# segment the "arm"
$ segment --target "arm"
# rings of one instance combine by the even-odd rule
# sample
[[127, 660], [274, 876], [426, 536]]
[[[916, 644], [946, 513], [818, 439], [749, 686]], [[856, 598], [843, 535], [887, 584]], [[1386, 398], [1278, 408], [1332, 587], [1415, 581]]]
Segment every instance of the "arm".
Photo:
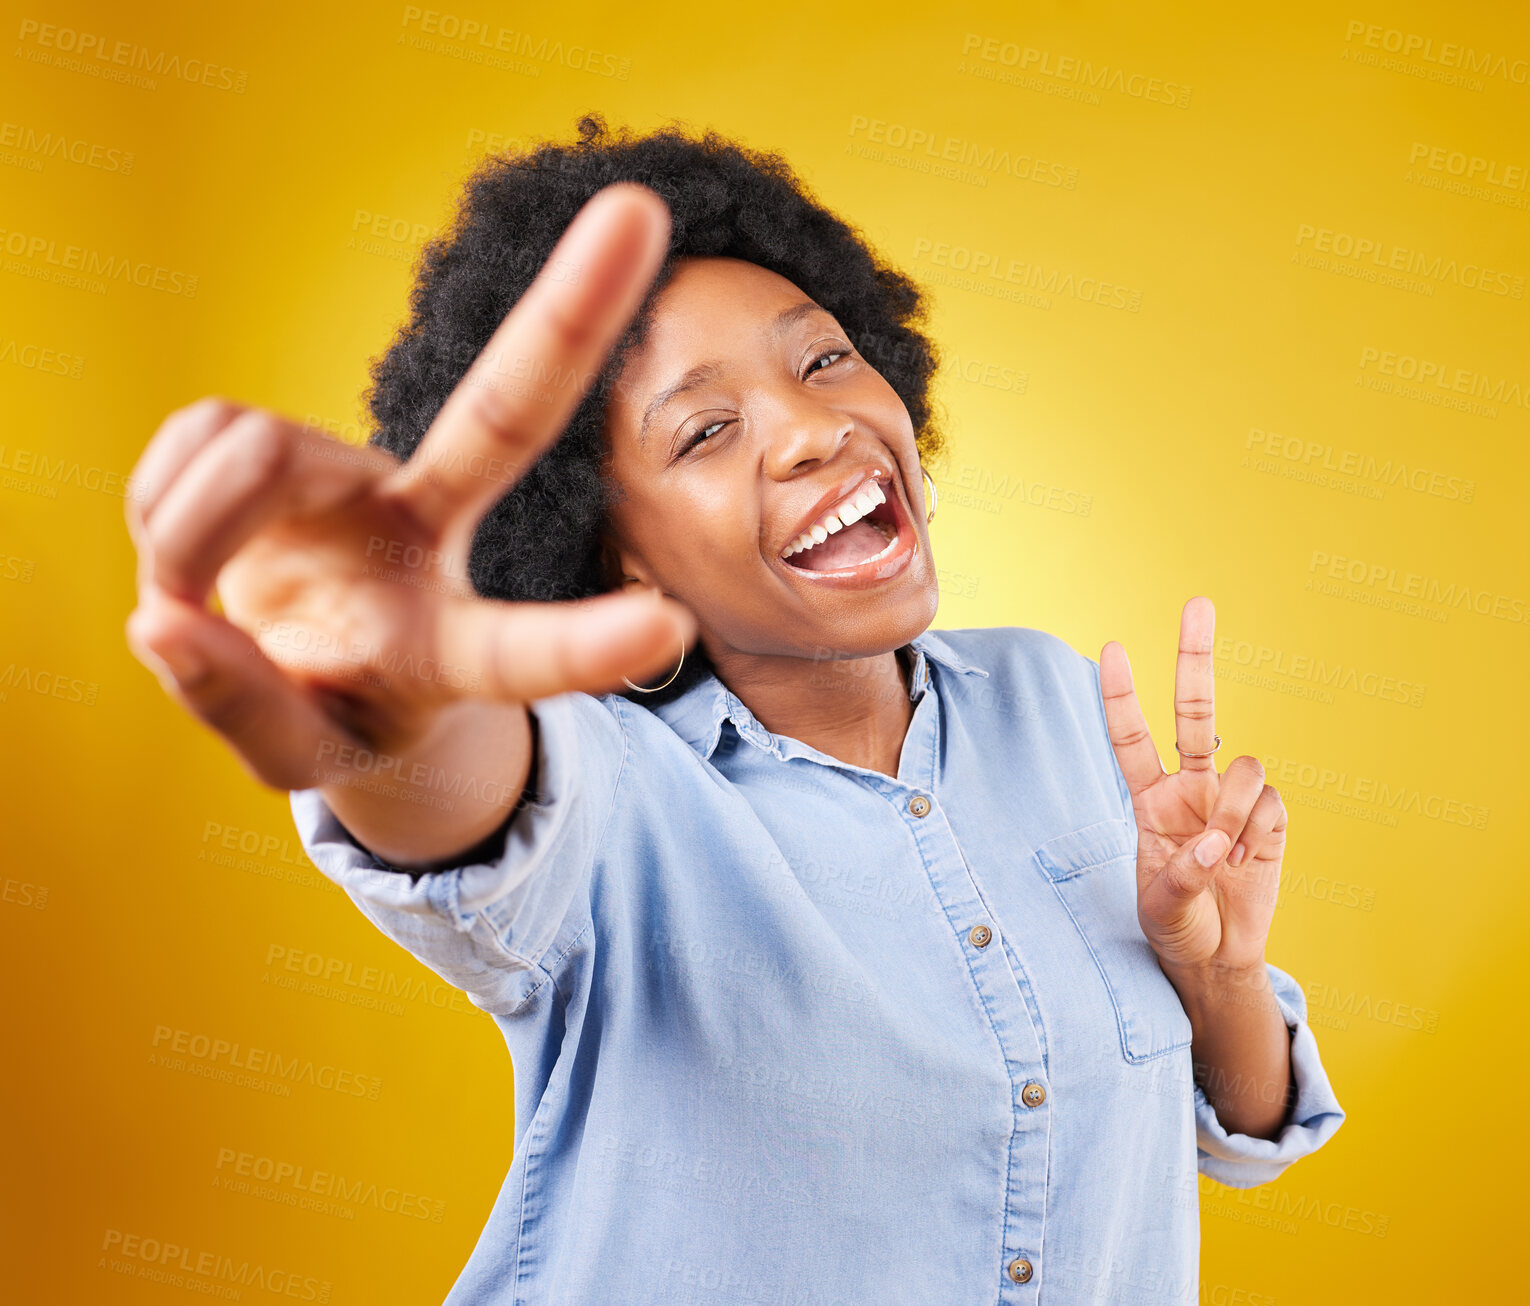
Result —
[[1299, 987], [1264, 960], [1286, 843], [1287, 811], [1256, 757], [1242, 754], [1219, 774], [1212, 759], [1220, 744], [1213, 726], [1214, 678], [1211, 657], [1214, 614], [1209, 600], [1196, 597], [1182, 611], [1175, 681], [1175, 745], [1181, 764], [1174, 774], [1165, 773], [1137, 697], [1124, 649], [1115, 641], [1106, 644], [1096, 668], [1108, 734], [1115, 754], [1123, 807], [1129, 810], [1138, 832], [1138, 922], [1191, 1020], [1198, 1134], [1205, 1153], [1227, 1162], [1206, 1172], [1241, 1186], [1267, 1182], [1299, 1156], [1320, 1146], [1343, 1119], [1316, 1054]]
[[[1269, 995], [1279, 1011], [1287, 1033], [1291, 1074], [1290, 1101], [1280, 1126], [1261, 1136], [1232, 1126], [1198, 1082], [1193, 1091], [1199, 1171], [1229, 1187], [1249, 1188], [1275, 1180], [1289, 1165], [1321, 1148], [1343, 1124], [1346, 1115], [1336, 1098], [1306, 1016], [1306, 999], [1298, 983], [1284, 971], [1267, 963], [1265, 971]], [[1197, 1079], [1203, 1078], [1203, 1069], [1197, 1064]]]
[[524, 705], [479, 703], [467, 699], [444, 709], [416, 745], [392, 757], [330, 749], [318, 788], [326, 804], [356, 841], [382, 864], [417, 875], [480, 859], [503, 845], [507, 827], [524, 806], [536, 763], [536, 718]]
[[[586, 883], [626, 752], [619, 721], [592, 696], [668, 666], [676, 640], [695, 638], [695, 618], [657, 591], [559, 603], [486, 601], [469, 582], [467, 564], [482, 519], [557, 438], [640, 305], [667, 252], [668, 217], [660, 196], [623, 182], [590, 199], [552, 253], [581, 274], [536, 278], [494, 332], [404, 462], [376, 445], [356, 447], [255, 408], [209, 398], [169, 416], [134, 467], [124, 512], [138, 555], [139, 605], [127, 620], [128, 642], [176, 701], [224, 738], [254, 779], [292, 794], [293, 811], [309, 855], [385, 933], [493, 1011], [518, 1011], [546, 980], [547, 949], [579, 937]], [[535, 759], [544, 764], [547, 793], [522, 804]], [[521, 363], [557, 381], [528, 388], [513, 380]], [[367, 561], [379, 547], [407, 561], [382, 571]], [[532, 715], [546, 727], [536, 759]]]
[[1197, 967], [1177, 967], [1160, 961], [1160, 966], [1175, 987], [1192, 1025], [1192, 1057], [1196, 1082], [1227, 1132], [1274, 1140], [1288, 1121], [1296, 1095], [1291, 1056], [1291, 1033], [1274, 995], [1269, 972], [1263, 963], [1253, 968], [1222, 968], [1210, 963]]
[[306, 854], [381, 932], [459, 989], [483, 1010], [510, 1017], [524, 1013], [580, 939], [588, 936], [592, 909], [589, 886], [616, 807], [616, 794], [627, 754], [627, 740], [618, 714], [600, 698], [570, 693], [534, 703], [529, 712], [537, 742], [535, 768], [524, 806], [486, 841], [428, 872], [400, 869], [373, 855], [340, 822], [318, 789], [297, 790], [290, 795], [293, 819]]
[[[556, 438], [636, 309], [664, 257], [668, 217], [658, 196], [627, 182], [606, 188], [586, 205], [553, 253], [580, 266], [581, 276], [538, 278], [506, 316], [404, 463], [377, 446], [354, 447], [256, 409], [211, 398], [169, 416], [134, 468], [125, 516], [139, 555], [139, 606], [128, 619], [128, 642], [181, 705], [225, 738], [255, 778], [277, 789], [319, 791], [336, 816], [380, 856], [420, 873], [461, 858], [507, 826], [532, 772], [530, 704], [571, 691], [598, 693], [666, 665], [677, 638], [693, 638], [694, 618], [659, 595], [607, 594], [582, 603], [488, 602], [475, 594], [466, 567], [481, 520]], [[532, 389], [503, 380], [506, 358], [533, 362], [558, 384]], [[381, 572], [367, 561], [381, 545], [413, 562]], [[215, 590], [223, 612], [206, 607]]]

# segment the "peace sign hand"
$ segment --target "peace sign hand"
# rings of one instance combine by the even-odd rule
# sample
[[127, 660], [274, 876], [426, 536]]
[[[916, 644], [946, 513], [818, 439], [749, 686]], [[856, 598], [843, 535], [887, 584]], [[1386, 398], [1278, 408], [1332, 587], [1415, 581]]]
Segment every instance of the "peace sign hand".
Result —
[[[479, 521], [560, 434], [613, 345], [635, 314], [666, 253], [670, 214], [649, 188], [619, 182], [602, 190], [583, 207], [536, 279], [500, 324], [405, 464], [375, 446], [357, 448], [261, 410], [210, 398], [171, 414], [134, 468], [126, 521], [139, 554], [139, 601], [126, 626], [133, 651], [164, 677], [167, 692], [228, 741], [252, 775], [274, 788], [295, 789], [318, 783], [321, 759], [361, 748], [394, 757], [452, 758], [453, 774], [481, 778], [493, 768], [525, 770], [506, 713], [524, 720], [526, 703], [577, 689], [595, 694], [673, 666], [677, 642], [694, 640], [695, 618], [672, 599], [618, 593], [570, 602], [491, 602], [475, 594], [465, 567]], [[373, 800], [358, 787], [342, 816]], [[215, 592], [223, 613], [205, 607]]]
[[1131, 796], [1138, 833], [1137, 886], [1139, 924], [1166, 971], [1219, 970], [1249, 971], [1263, 967], [1265, 947], [1275, 907], [1288, 818], [1278, 792], [1264, 782], [1264, 768], [1254, 756], [1239, 755], [1220, 776], [1210, 755], [1218, 744], [1213, 727], [1214, 682], [1211, 655], [1215, 608], [1207, 597], [1192, 597], [1183, 608], [1175, 682], [1175, 714], [1180, 767], [1173, 775], [1164, 771], [1137, 698], [1125, 649], [1118, 641], [1107, 642], [1100, 655], [1100, 681], [1109, 736]]

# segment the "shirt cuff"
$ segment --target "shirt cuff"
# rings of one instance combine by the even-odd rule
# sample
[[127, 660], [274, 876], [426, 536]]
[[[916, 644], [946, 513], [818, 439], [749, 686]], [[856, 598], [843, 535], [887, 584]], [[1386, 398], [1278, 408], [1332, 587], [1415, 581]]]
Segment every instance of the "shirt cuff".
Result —
[[1345, 1118], [1320, 1059], [1316, 1039], [1306, 1019], [1306, 997], [1291, 975], [1267, 963], [1273, 992], [1291, 1035], [1291, 1062], [1297, 1094], [1286, 1125], [1276, 1139], [1263, 1139], [1239, 1133], [1229, 1133], [1222, 1125], [1200, 1085], [1194, 1085], [1194, 1112], [1196, 1125], [1198, 1169], [1213, 1180], [1233, 1188], [1249, 1188], [1272, 1181], [1297, 1160], [1318, 1150], [1337, 1130]]
[[470, 930], [476, 914], [532, 882], [553, 849], [559, 844], [578, 790], [578, 758], [565, 700], [547, 699], [531, 706], [539, 767], [528, 779], [528, 790], [511, 821], [452, 864], [435, 871], [409, 871], [394, 867], [359, 844], [332, 811], [317, 788], [291, 792], [289, 802], [300, 840], [313, 863], [359, 904], [391, 912], [441, 917], [459, 931]]
[[323, 874], [338, 885], [377, 928], [442, 977], [467, 992], [475, 1004], [498, 1015], [518, 1012], [551, 976], [543, 963], [577, 937], [587, 922], [587, 896], [582, 891], [596, 845], [590, 826], [571, 696], [538, 701], [531, 710], [539, 716], [539, 767], [532, 793], [496, 844], [495, 854], [436, 871], [421, 873], [390, 868], [355, 841], [316, 788], [291, 792], [290, 807], [303, 848]]

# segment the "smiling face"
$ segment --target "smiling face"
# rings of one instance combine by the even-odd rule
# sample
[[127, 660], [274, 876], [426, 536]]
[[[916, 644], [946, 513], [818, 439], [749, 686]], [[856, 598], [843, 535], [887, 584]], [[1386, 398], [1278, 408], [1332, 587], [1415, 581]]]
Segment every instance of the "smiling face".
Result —
[[619, 488], [606, 539], [624, 574], [684, 601], [698, 619], [703, 644], [719, 671], [756, 657], [868, 656], [893, 651], [929, 627], [939, 596], [925, 523], [924, 489], [914, 431], [905, 405], [887, 381], [859, 355], [834, 317], [783, 276], [733, 257], [683, 258], [658, 298], [643, 348], [629, 357], [607, 403], [605, 422], [610, 475]]

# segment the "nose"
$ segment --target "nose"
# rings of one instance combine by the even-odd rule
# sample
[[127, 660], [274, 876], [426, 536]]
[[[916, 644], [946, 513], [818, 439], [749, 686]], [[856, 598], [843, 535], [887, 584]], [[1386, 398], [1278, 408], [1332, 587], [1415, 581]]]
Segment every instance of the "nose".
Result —
[[765, 456], [766, 471], [774, 479], [785, 480], [833, 458], [853, 432], [854, 422], [849, 416], [802, 396], [782, 407], [773, 420], [774, 427]]

